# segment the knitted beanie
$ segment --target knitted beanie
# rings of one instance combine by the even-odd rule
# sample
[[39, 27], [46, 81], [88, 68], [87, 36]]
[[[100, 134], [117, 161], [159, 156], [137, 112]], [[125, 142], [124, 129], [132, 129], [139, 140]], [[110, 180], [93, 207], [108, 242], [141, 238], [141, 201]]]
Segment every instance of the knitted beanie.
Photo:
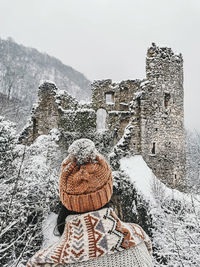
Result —
[[93, 142], [88, 139], [78, 139], [69, 147], [68, 151], [69, 155], [62, 163], [62, 168], [60, 178], [60, 198], [63, 205], [69, 210], [80, 212], [84, 212], [96, 210], [102, 207], [109, 202], [112, 194], [112, 173], [110, 168], [103, 156], [98, 153]]

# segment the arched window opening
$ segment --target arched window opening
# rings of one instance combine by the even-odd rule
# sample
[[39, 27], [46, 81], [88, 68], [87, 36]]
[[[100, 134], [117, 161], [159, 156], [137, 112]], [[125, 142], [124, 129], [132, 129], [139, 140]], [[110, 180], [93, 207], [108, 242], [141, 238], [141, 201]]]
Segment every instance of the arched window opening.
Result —
[[97, 115], [96, 124], [97, 130], [106, 130], [107, 126], [106, 123], [107, 113], [105, 109], [101, 108], [97, 110]]
[[36, 118], [34, 118], [32, 119], [33, 125], [33, 136], [36, 132]]
[[174, 174], [173, 181], [173, 185], [176, 186], [177, 184], [177, 174]]
[[168, 108], [170, 99], [171, 98], [170, 93], [165, 93], [164, 100], [164, 105], [166, 109]]
[[137, 103], [140, 108], [141, 102], [141, 101], [140, 97], [138, 98], [137, 99]]
[[152, 147], [152, 154], [155, 154], [156, 152], [156, 144], [157, 143], [153, 142]]

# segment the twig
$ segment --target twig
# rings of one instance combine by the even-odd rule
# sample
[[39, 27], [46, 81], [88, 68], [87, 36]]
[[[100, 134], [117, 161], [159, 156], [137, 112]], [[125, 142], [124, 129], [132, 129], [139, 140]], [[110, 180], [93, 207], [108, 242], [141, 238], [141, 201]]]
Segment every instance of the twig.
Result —
[[6, 212], [3, 222], [2, 220], [1, 230], [0, 228], [0, 233], [2, 232], [5, 221], [6, 222], [8, 214], [12, 204], [16, 189], [17, 189], [19, 179], [21, 171], [22, 165], [24, 160], [26, 149], [26, 144], [24, 147], [24, 151], [22, 156], [22, 160], [21, 161], [19, 170], [16, 178], [15, 183], [11, 197], [8, 207], [6, 211]]

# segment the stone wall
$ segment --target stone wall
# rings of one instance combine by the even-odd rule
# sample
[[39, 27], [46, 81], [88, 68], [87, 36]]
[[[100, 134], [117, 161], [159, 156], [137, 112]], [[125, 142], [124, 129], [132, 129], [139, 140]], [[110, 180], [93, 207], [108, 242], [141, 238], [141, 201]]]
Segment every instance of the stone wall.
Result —
[[59, 112], [57, 104], [55, 100], [56, 96], [57, 89], [55, 85], [52, 83], [44, 83], [39, 87], [38, 92], [38, 103], [33, 106], [32, 110], [31, 117], [27, 127], [24, 129], [20, 137], [21, 142], [28, 144], [32, 143], [36, 138], [42, 134], [48, 134], [50, 130], [54, 128], [58, 128], [59, 116]]
[[186, 162], [185, 157], [184, 117], [184, 106], [183, 102], [184, 98], [183, 79], [183, 60], [181, 55], [174, 54], [170, 48], [159, 48], [153, 44], [151, 48], [148, 49], [146, 61], [146, 73], [148, 81], [143, 87], [145, 94], [144, 100], [141, 103], [141, 146], [142, 154], [146, 162], [156, 175], [161, 180], [171, 187], [183, 187], [185, 176], [185, 166]]
[[112, 83], [112, 80], [104, 80], [102, 81], [95, 81], [92, 85], [92, 107], [97, 113], [99, 109], [104, 109], [107, 115], [106, 120], [106, 127], [110, 131], [112, 131], [113, 135], [114, 144], [116, 144], [124, 134], [124, 130], [128, 123], [130, 119], [134, 116], [134, 112], [131, 108], [131, 102], [133, 98], [134, 93], [137, 92], [141, 82], [140, 80], [131, 80], [123, 81], [119, 83]]
[[43, 134], [47, 134], [54, 128], [60, 129], [63, 132], [75, 133], [80, 132], [85, 136], [89, 133], [96, 131], [96, 115], [95, 111], [88, 106], [83, 107], [79, 105], [78, 101], [70, 95], [64, 90], [58, 90], [54, 83], [46, 82], [39, 87], [38, 92], [38, 102], [33, 109], [31, 119], [27, 128], [22, 132], [21, 137], [21, 141], [28, 144], [32, 143], [38, 136]]
[[[110, 80], [97, 81], [92, 84], [93, 96], [92, 103], [93, 107], [96, 111], [101, 108], [106, 110], [107, 114], [107, 128], [112, 132], [115, 146], [115, 155], [124, 154], [125, 150], [129, 150], [131, 154], [142, 154], [145, 160], [156, 176], [162, 180], [163, 182], [171, 187], [177, 187], [183, 190], [186, 171], [185, 166], [186, 162], [185, 157], [184, 115], [183, 60], [181, 55], [177, 55], [169, 48], [160, 48], [153, 44], [147, 51], [146, 66], [146, 79], [142, 80], [124, 81], [120, 83], [114, 83]], [[126, 133], [126, 126], [129, 131], [131, 125], [131, 135]]]
[[19, 139], [20, 142], [29, 145], [39, 136], [45, 134], [49, 134], [54, 127], [59, 130], [60, 135], [58, 144], [64, 159], [67, 155], [67, 151], [70, 144], [75, 140], [81, 138], [88, 138], [93, 140], [99, 152], [105, 155], [105, 156], [109, 154], [113, 146], [113, 133], [107, 130], [101, 131], [96, 131], [97, 113], [92, 107], [91, 103], [80, 103], [65, 91], [57, 88], [55, 84], [49, 82], [45, 82], [38, 88], [38, 103], [34, 106], [29, 123], [22, 133]]

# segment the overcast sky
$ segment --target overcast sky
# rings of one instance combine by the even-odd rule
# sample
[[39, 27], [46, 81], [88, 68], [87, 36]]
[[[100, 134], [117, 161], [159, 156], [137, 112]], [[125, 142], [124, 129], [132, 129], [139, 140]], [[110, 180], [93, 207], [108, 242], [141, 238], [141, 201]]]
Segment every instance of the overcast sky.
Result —
[[183, 53], [184, 63], [185, 113], [185, 118], [186, 126], [200, 130], [200, 94], [199, 90], [200, 76], [200, 0], [0, 0], [0, 37], [5, 39], [10, 36], [17, 42], [26, 46], [31, 46], [58, 58], [64, 63], [71, 66], [84, 74], [89, 80], [110, 78], [114, 81], [119, 81], [127, 79], [145, 78], [145, 58], [147, 49], [153, 41], [160, 46], [167, 46], [172, 48], [174, 52]]

